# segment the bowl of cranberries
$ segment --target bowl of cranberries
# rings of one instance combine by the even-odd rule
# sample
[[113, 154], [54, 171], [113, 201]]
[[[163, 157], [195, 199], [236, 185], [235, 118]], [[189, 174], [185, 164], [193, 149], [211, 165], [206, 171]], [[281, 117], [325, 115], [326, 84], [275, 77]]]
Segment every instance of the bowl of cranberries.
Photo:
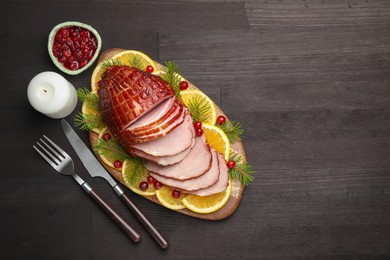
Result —
[[102, 43], [101, 38], [97, 31], [89, 25], [83, 23], [72, 21], [57, 24], [51, 31], [49, 35], [48, 46], [48, 52], [55, 65], [62, 71], [68, 74], [73, 75], [79, 74], [90, 67], [98, 57]]

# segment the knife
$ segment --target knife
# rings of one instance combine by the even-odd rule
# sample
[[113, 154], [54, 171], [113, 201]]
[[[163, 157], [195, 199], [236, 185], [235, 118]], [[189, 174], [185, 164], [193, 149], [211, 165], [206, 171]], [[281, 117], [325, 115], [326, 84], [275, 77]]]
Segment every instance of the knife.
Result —
[[169, 244], [165, 237], [162, 235], [150, 221], [134, 203], [120, 187], [117, 183], [100, 163], [76, 133], [65, 119], [61, 119], [61, 124], [64, 132], [75, 151], [81, 160], [84, 166], [92, 177], [100, 177], [106, 180], [110, 184], [117, 195], [121, 198], [122, 202], [126, 205], [139, 221], [152, 236], [159, 245], [164, 249], [168, 248]]

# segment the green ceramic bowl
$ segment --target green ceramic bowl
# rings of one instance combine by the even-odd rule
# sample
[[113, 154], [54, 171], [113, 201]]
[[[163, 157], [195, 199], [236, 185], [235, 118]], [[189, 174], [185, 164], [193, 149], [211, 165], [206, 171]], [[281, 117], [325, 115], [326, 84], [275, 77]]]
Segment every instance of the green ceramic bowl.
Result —
[[[62, 71], [70, 75], [76, 75], [84, 71], [90, 67], [95, 61], [98, 57], [99, 53], [101, 49], [102, 43], [101, 37], [95, 29], [89, 25], [82, 23], [74, 21], [67, 21], [69, 22], [64, 22], [57, 25], [52, 29], [49, 35], [48, 42], [48, 52], [54, 64]], [[86, 29], [96, 37], [97, 42], [96, 46], [96, 50], [92, 57], [89, 60], [85, 66], [78, 69], [72, 70], [65, 67], [64, 64], [59, 61], [57, 57], [53, 53], [53, 48], [54, 38], [56, 34], [60, 29], [64, 28], [73, 27], [73, 26], [80, 27]]]

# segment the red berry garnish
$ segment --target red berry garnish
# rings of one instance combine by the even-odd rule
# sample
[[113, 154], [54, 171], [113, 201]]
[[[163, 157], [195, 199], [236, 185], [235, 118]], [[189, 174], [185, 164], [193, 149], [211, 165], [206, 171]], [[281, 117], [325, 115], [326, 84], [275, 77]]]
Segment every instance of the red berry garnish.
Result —
[[195, 128], [195, 133], [197, 137], [198, 135], [198, 137], [202, 135], [203, 134], [203, 130], [200, 128]]
[[201, 128], [202, 126], [202, 122], [198, 121], [197, 120], [194, 124], [194, 128], [196, 129], [197, 128]]
[[139, 188], [142, 190], [147, 190], [149, 186], [150, 185], [146, 182], [144, 181], [139, 184]]
[[177, 198], [179, 198], [181, 194], [181, 192], [176, 190], [173, 190], [172, 193], [172, 197]]
[[122, 161], [118, 160], [114, 161], [114, 167], [117, 168], [121, 168], [123, 164]]
[[146, 71], [150, 73], [152, 73], [154, 70], [153, 66], [150, 66], [150, 65], [146, 67]]
[[227, 163], [227, 167], [230, 169], [234, 168], [236, 166], [236, 162], [233, 160], [229, 160]]
[[181, 81], [180, 84], [180, 90], [186, 90], [188, 87], [188, 82], [186, 81]]
[[147, 177], [147, 181], [150, 185], [151, 184], [156, 180], [151, 176], [150, 175]]
[[157, 181], [156, 180], [153, 184], [154, 188], [158, 190], [158, 189], [162, 188], [163, 184]]
[[226, 121], [226, 117], [225, 117], [221, 115], [217, 117], [217, 122], [219, 125], [223, 125]]
[[111, 139], [111, 134], [109, 133], [104, 133], [102, 137], [102, 139], [106, 141]]

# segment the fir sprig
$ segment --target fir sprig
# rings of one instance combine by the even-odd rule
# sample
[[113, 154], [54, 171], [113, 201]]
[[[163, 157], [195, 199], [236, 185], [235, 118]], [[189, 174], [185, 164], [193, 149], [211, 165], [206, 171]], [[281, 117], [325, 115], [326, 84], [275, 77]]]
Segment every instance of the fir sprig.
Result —
[[114, 59], [107, 59], [103, 61], [101, 67], [105, 68], [106, 69], [113, 66], [120, 66], [124, 65], [118, 60]]
[[77, 93], [79, 100], [89, 107], [92, 111], [96, 111], [96, 113], [86, 114], [80, 112], [76, 115], [75, 120], [75, 125], [79, 127], [81, 130], [85, 130], [85, 131], [94, 129], [104, 127], [99, 111], [99, 97], [88, 89], [84, 88], [79, 88], [78, 90], [77, 88]]
[[241, 139], [241, 135], [245, 132], [244, 131], [240, 123], [238, 122], [233, 121], [229, 120], [230, 121], [227, 121], [223, 124], [222, 125], [216, 124], [216, 126], [222, 129], [227, 136], [231, 144], [232, 143], [239, 141]]
[[120, 160], [122, 161], [127, 160], [132, 158], [119, 143], [110, 139], [111, 140], [98, 139], [93, 146], [94, 151], [100, 155], [102, 155], [108, 158], [115, 158], [116, 160]]
[[166, 67], [165, 72], [160, 75], [161, 78], [170, 84], [176, 95], [178, 98], [180, 95], [180, 84], [181, 80], [180, 71], [177, 63], [173, 61], [167, 61], [166, 63]]
[[209, 102], [207, 102], [206, 98], [198, 95], [191, 97], [188, 101], [188, 106], [187, 106], [193, 118], [193, 122], [199, 121], [203, 122], [207, 120], [210, 117], [211, 113], [211, 108]]
[[236, 152], [235, 151], [231, 151], [230, 156], [230, 160], [231, 160], [235, 161], [236, 165], [234, 168], [230, 169], [229, 170], [230, 177], [234, 180], [239, 180], [243, 185], [247, 185], [252, 182], [254, 181], [254, 176], [253, 178], [254, 171], [251, 166], [248, 162], [243, 162], [242, 156]]
[[81, 129], [82, 130], [86, 131], [91, 130], [96, 128], [100, 128], [104, 127], [104, 124], [101, 119], [100, 114], [84, 114], [81, 112], [79, 112], [75, 117], [75, 125]]
[[133, 55], [131, 60], [128, 60], [129, 65], [132, 67], [138, 68], [140, 70], [144, 71], [146, 70], [146, 66], [145, 65], [139, 57], [135, 55]]
[[126, 183], [128, 183], [133, 186], [137, 184], [139, 182], [147, 178], [148, 173], [145, 167], [144, 166], [145, 160], [139, 157], [133, 157], [125, 162], [127, 166], [124, 172], [123, 177]]

